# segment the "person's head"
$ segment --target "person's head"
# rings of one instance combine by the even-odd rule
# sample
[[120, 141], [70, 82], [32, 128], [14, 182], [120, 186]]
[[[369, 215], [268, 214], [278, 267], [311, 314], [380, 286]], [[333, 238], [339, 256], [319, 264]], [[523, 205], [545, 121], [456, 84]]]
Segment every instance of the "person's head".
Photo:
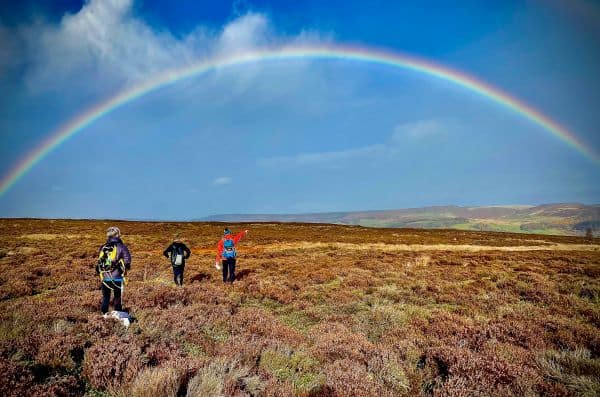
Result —
[[231, 232], [229, 228], [226, 227], [224, 230], [224, 237], [228, 237], [231, 236]]
[[107, 238], [119, 238], [121, 237], [121, 233], [119, 228], [114, 226], [112, 226], [108, 228], [106, 232]]
[[182, 241], [181, 237], [176, 235], [175, 237], [174, 235], [173, 242], [176, 243], [181, 243]]

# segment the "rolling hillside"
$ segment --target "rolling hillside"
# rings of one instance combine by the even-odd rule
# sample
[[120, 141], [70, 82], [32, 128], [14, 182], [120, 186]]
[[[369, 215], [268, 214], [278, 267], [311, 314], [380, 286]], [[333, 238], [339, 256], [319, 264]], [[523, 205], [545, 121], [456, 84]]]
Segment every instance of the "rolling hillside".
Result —
[[600, 231], [600, 205], [566, 204], [549, 204], [534, 206], [494, 206], [476, 207], [442, 206], [392, 210], [352, 212], [342, 212], [295, 214], [233, 214], [209, 216], [200, 220], [205, 221], [242, 222], [291, 222], [326, 223], [380, 227], [429, 228], [444, 228], [466, 230], [516, 232], [563, 235], [584, 235], [589, 227], [597, 235]]

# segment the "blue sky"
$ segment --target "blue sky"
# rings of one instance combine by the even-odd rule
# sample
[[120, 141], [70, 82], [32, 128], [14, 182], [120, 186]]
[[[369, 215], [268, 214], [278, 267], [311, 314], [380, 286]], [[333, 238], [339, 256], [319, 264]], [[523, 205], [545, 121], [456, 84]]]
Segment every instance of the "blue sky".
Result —
[[[470, 91], [417, 73], [357, 62], [305, 60], [255, 64], [215, 72], [171, 85], [123, 106], [94, 123], [55, 150], [0, 197], [0, 216], [187, 219], [222, 213], [284, 213], [382, 209], [454, 204], [463, 205], [532, 204], [555, 202], [600, 203], [600, 168], [542, 128]], [[470, 74], [513, 95], [569, 128], [596, 153], [600, 152], [600, 79], [600, 12], [598, 6], [583, 0], [420, 2], [376, 1], [178, 1], [108, 0], [35, 2], [28, 0], [0, 7], [0, 173], [4, 175], [14, 164], [63, 123], [118, 92], [152, 78], [158, 72], [224, 54], [304, 44], [338, 44], [378, 48], [415, 55]]]

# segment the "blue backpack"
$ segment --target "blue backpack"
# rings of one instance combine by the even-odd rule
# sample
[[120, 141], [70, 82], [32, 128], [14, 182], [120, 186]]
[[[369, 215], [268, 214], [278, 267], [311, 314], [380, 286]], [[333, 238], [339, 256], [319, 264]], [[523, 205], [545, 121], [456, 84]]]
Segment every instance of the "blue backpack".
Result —
[[237, 253], [236, 253], [234, 241], [231, 239], [225, 239], [223, 245], [224, 248], [222, 256], [225, 259], [232, 259], [236, 258]]

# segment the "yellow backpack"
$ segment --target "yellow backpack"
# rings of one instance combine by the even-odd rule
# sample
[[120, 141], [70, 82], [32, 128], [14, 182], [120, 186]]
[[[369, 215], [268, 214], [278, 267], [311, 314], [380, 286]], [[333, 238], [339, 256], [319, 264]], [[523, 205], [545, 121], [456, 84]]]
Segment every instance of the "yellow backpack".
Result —
[[97, 264], [99, 272], [104, 272], [111, 271], [115, 269], [117, 265], [117, 259], [116, 261], [117, 253], [117, 246], [113, 243], [106, 243], [101, 249], [99, 255], [98, 264]]

